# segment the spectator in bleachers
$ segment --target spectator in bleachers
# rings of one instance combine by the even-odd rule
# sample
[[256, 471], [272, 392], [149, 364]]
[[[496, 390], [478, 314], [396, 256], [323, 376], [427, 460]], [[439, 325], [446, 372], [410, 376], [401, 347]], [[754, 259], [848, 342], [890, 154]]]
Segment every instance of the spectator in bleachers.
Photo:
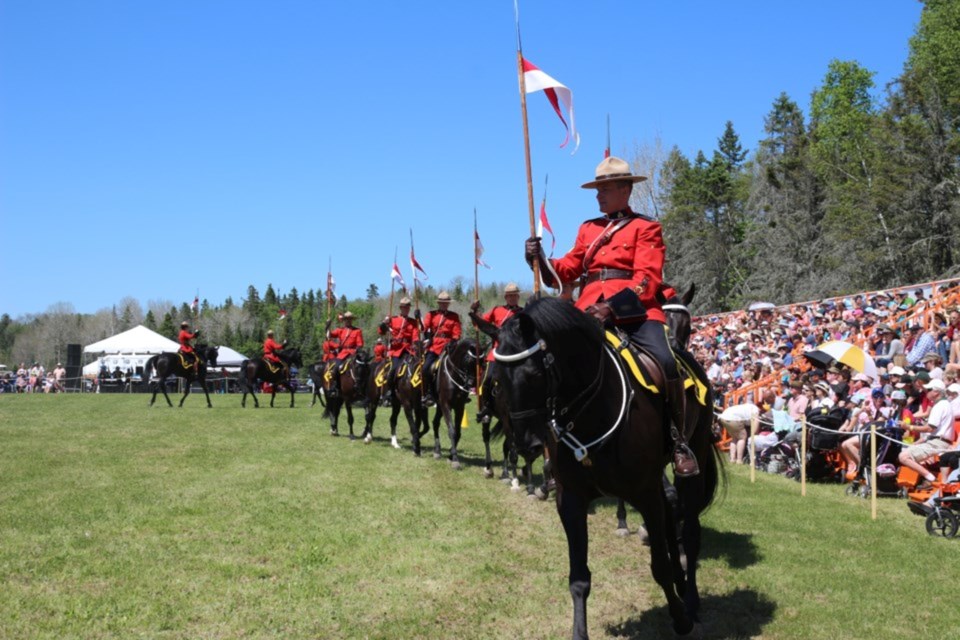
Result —
[[936, 341], [934, 335], [927, 331], [923, 330], [923, 327], [918, 324], [914, 324], [909, 329], [911, 337], [906, 346], [908, 350], [906, 358], [909, 365], [914, 366], [921, 362], [923, 357], [934, 349]]
[[932, 380], [924, 386], [928, 397], [933, 404], [925, 423], [921, 425], [914, 425], [914, 431], [925, 434], [925, 438], [919, 443], [904, 449], [898, 457], [901, 464], [915, 471], [929, 483], [935, 481], [935, 476], [921, 464], [933, 456], [950, 449], [954, 440], [954, 416], [951, 404], [947, 398], [945, 386], [941, 380]]
[[942, 360], [940, 355], [936, 351], [932, 351], [923, 356], [922, 363], [931, 379], [943, 379], [944, 370], [939, 365]]

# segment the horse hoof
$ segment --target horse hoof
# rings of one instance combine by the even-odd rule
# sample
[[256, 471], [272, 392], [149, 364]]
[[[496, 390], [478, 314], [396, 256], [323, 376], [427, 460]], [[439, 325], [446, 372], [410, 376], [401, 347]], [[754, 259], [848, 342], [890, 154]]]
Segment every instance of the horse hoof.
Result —
[[349, 440], [351, 441], [355, 441], [356, 439], [356, 437], [352, 434], [349, 435]]
[[372, 438], [371, 434], [367, 434], [364, 438], [364, 442], [365, 444], [369, 444], [372, 442]]
[[396, 437], [394, 435], [391, 439], [391, 446], [396, 449], [400, 449], [401, 448]]
[[338, 431], [335, 430], [331, 430], [330, 435], [335, 437], [339, 436], [339, 435]]
[[435, 460], [439, 460], [443, 457], [442, 456], [440, 453], [436, 452], [433, 453], [433, 457]]
[[541, 498], [535, 493], [537, 492], [528, 492], [526, 497], [530, 500], [541, 500]]
[[494, 474], [492, 470], [493, 469], [486, 468], [484, 469], [483, 469], [482, 473], [485, 478], [489, 479], [493, 478]]
[[630, 535], [630, 532], [628, 528], [617, 528], [615, 532], [618, 537], [626, 537]]
[[650, 546], [649, 534], [645, 526], [641, 525], [638, 530], [638, 535], [640, 539], [641, 544], [645, 546]]
[[509, 485], [510, 483], [511, 490], [516, 491], [518, 491], [520, 488], [519, 480], [517, 478], [512, 478], [514, 479], [511, 479]]
[[458, 461], [452, 461], [451, 464], [452, 469], [458, 471], [462, 469], [462, 464]]
[[548, 493], [543, 491], [539, 486], [531, 495], [544, 502], [548, 497]]
[[704, 637], [702, 628], [701, 624], [697, 623], [693, 623], [691, 630], [684, 634], [680, 634], [675, 632], [675, 637], [680, 638], [686, 640], [700, 640]]

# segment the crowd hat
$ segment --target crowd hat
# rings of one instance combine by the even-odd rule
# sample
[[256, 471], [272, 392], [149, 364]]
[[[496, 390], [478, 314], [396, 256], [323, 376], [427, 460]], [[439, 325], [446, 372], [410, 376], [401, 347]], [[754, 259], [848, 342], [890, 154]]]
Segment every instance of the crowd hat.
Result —
[[507, 284], [504, 290], [504, 294], [509, 294], [514, 293], [519, 294], [520, 290], [517, 284], [512, 282]]
[[954, 394], [960, 394], [960, 384], [956, 383], [953, 383], [946, 387], [947, 392]]
[[449, 302], [451, 301], [451, 297], [448, 292], [444, 291], [443, 291], [438, 294], [437, 299], [438, 302]]
[[606, 158], [597, 166], [595, 180], [583, 184], [582, 188], [587, 189], [596, 188], [602, 184], [610, 182], [623, 181], [634, 183], [645, 181], [648, 177], [639, 175], [632, 174], [629, 164], [625, 160], [611, 156]]
[[946, 388], [942, 380], [938, 379], [933, 379], [924, 385], [924, 389], [931, 390], [939, 390], [942, 394], [946, 389]]
[[890, 375], [902, 376], [906, 374], [906, 371], [900, 366], [893, 366], [889, 371]]

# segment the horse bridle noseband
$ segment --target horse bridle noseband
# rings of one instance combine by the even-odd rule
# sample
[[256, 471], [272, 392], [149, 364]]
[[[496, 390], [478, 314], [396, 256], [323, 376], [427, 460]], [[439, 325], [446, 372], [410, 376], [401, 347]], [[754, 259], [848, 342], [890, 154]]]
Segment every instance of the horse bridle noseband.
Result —
[[[443, 367], [445, 372], [452, 383], [460, 390], [469, 395], [470, 389], [465, 387], [468, 374], [449, 362], [453, 359], [449, 353], [443, 357]], [[474, 360], [478, 359], [477, 349], [468, 348], [468, 357]], [[457, 376], [464, 381], [464, 385], [458, 381]], [[450, 372], [451, 367], [457, 375], [456, 376]]]
[[[628, 407], [633, 397], [633, 388], [628, 383], [624, 366], [619, 357], [604, 341], [601, 346], [601, 360], [596, 377], [579, 393], [571, 400], [558, 409], [559, 388], [561, 379], [559, 372], [555, 366], [555, 360], [546, 343], [541, 337], [535, 344], [523, 351], [513, 354], [503, 354], [494, 349], [493, 354], [497, 362], [510, 363], [520, 362], [543, 350], [543, 368], [546, 376], [548, 390], [545, 407], [518, 411], [510, 411], [508, 415], [512, 419], [522, 419], [548, 413], [547, 423], [556, 440], [569, 448], [577, 461], [587, 465], [591, 464], [588, 457], [590, 449], [600, 446], [609, 439], [624, 421]], [[621, 382], [621, 405], [617, 418], [611, 428], [598, 438], [586, 444], [582, 443], [573, 433], [576, 420], [584, 410], [598, 395], [603, 383], [605, 369], [602, 362], [604, 353], [612, 360]], [[566, 420], [566, 416], [578, 402], [583, 402], [578, 410]], [[558, 418], [567, 422], [564, 426], [560, 426]]]

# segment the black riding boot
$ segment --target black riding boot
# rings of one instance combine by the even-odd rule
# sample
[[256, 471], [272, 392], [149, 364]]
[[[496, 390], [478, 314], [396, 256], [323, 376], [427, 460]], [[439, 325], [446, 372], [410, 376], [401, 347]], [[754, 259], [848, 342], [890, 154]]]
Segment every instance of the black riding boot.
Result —
[[685, 392], [683, 378], [668, 379], [665, 384], [667, 392], [667, 405], [671, 419], [670, 436], [673, 441], [672, 463], [675, 477], [689, 477], [698, 475], [700, 472], [698, 463], [694, 454], [687, 443], [687, 438], [685, 418]]
[[433, 376], [424, 371], [422, 383], [424, 387], [424, 393], [423, 402], [426, 407], [434, 406], [436, 403], [433, 387]]
[[338, 398], [340, 394], [339, 385], [339, 378], [340, 374], [339, 370], [340, 366], [339, 361], [334, 361], [333, 366], [330, 372], [331, 376], [330, 386], [329, 384], [328, 394], [330, 398]]

